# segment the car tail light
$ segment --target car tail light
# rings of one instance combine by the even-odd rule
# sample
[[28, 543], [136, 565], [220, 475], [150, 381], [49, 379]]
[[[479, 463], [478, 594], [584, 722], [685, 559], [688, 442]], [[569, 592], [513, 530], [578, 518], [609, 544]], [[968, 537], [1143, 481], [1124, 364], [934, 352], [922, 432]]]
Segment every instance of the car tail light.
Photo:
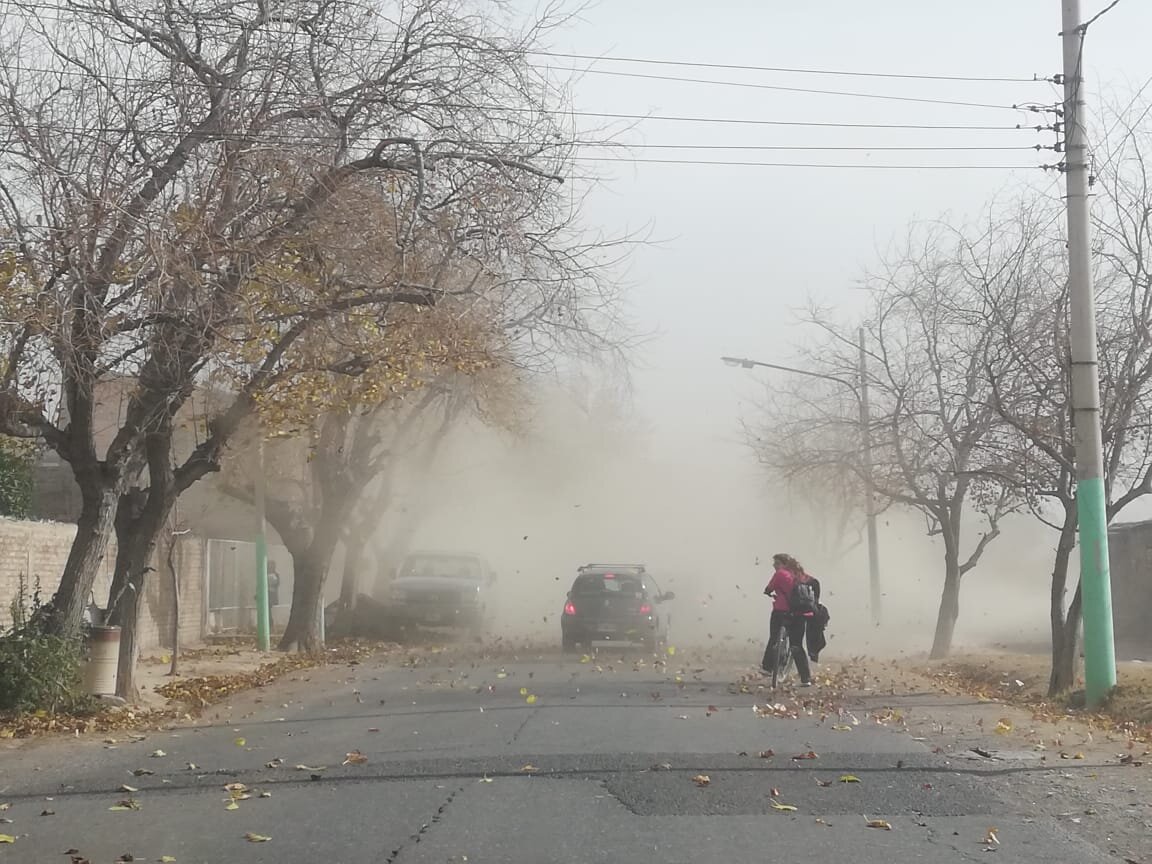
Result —
[[640, 606], [639, 611], [640, 615], [647, 615], [651, 614], [652, 610], [652, 605], [645, 603]]
[[576, 615], [576, 608], [572, 602], [567, 602], [564, 607], [564, 615]]

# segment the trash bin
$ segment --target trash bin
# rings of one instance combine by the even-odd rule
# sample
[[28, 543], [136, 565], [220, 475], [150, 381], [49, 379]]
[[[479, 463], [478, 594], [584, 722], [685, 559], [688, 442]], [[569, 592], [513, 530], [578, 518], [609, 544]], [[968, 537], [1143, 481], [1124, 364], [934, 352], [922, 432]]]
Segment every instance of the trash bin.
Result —
[[93, 626], [88, 628], [87, 645], [87, 662], [84, 669], [83, 680], [84, 691], [92, 695], [115, 695], [118, 675], [118, 662], [121, 628], [117, 626]]

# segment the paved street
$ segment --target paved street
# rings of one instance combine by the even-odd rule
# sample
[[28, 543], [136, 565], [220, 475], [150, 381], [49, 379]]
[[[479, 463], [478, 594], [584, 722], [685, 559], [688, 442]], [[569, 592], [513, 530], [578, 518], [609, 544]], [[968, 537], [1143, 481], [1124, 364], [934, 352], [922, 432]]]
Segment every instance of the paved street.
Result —
[[[845, 713], [828, 713], [820, 688], [802, 692], [810, 708], [788, 701], [778, 717], [754, 712], [766, 695], [733, 684], [739, 672], [674, 656], [657, 668], [618, 653], [583, 662], [578, 657], [488, 658], [473, 664], [435, 655], [404, 666], [395, 657], [296, 675], [256, 694], [240, 697], [210, 725], [151, 733], [142, 741], [40, 741], [0, 753], [0, 795], [15, 843], [0, 846], [0, 862], [69, 862], [66, 851], [98, 864], [129, 854], [137, 861], [217, 862], [692, 862], [736, 861], [903, 862], [985, 861], [1090, 862], [1118, 860], [1070, 836], [1059, 823], [1033, 814], [1010, 785], [1013, 771], [1039, 770], [1025, 763], [948, 762], [927, 743], [871, 718], [878, 705], [849, 695]], [[892, 829], [868, 828], [868, 820], [886, 820]], [[139, 809], [109, 810], [130, 799]], [[811, 750], [818, 759], [792, 759]]]

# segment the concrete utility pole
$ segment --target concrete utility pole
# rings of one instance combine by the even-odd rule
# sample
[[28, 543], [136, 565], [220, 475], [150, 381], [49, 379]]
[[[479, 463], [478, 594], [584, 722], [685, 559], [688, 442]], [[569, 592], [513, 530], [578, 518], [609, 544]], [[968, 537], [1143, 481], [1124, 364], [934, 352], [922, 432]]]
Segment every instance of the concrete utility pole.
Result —
[[255, 508], [257, 512], [257, 526], [255, 546], [256, 560], [256, 582], [257, 632], [258, 650], [265, 652], [270, 651], [270, 618], [267, 561], [265, 472], [263, 431], [258, 427], [256, 444], [255, 493]]
[[1083, 607], [1086, 699], [1089, 706], [1099, 705], [1116, 685], [1116, 674], [1107, 531], [1107, 505], [1103, 467], [1097, 344], [1091, 250], [1089, 202], [1089, 159], [1086, 131], [1083, 124], [1083, 41], [1087, 25], [1081, 22], [1080, 0], [1062, 0], [1062, 19], [1066, 200], [1068, 236], [1073, 419], [1075, 431], [1076, 484]]
[[870, 607], [873, 626], [879, 626], [882, 619], [877, 526], [876, 522], [870, 415], [867, 362], [864, 327], [858, 330], [859, 366], [859, 404], [863, 467], [865, 491], [864, 501], [868, 547]]
[[858, 401], [862, 442], [865, 495], [864, 505], [866, 513], [869, 567], [870, 610], [872, 622], [878, 626], [881, 621], [881, 600], [878, 541], [874, 505], [874, 486], [871, 450], [870, 413], [867, 391], [867, 370], [862, 327], [859, 333], [860, 347], [859, 384], [835, 376], [746, 358], [724, 357], [720, 358], [726, 365], [748, 369], [760, 367], [831, 381], [852, 390]]

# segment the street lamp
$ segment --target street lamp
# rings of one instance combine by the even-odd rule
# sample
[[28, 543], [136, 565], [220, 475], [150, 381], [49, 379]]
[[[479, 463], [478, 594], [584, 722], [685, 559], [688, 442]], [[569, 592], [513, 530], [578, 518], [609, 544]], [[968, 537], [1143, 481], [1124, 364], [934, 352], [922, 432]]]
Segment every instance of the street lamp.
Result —
[[760, 367], [831, 381], [851, 390], [857, 399], [859, 407], [859, 421], [862, 443], [864, 494], [868, 547], [869, 569], [870, 608], [873, 624], [879, 626], [881, 619], [881, 599], [879, 567], [878, 537], [874, 504], [874, 488], [872, 454], [871, 425], [867, 384], [868, 380], [863, 328], [858, 332], [859, 364], [859, 379], [857, 383], [832, 375], [749, 359], [725, 356], [720, 359], [729, 367], [749, 369]]

